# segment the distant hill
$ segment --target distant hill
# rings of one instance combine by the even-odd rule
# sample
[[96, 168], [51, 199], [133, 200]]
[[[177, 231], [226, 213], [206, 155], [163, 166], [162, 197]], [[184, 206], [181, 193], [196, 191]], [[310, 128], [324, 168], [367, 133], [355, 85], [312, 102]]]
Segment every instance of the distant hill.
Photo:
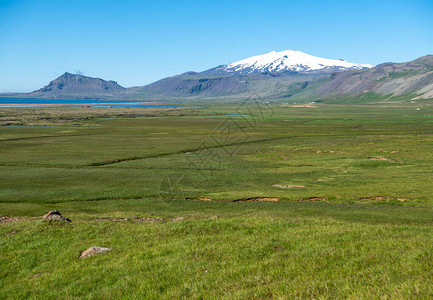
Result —
[[119, 85], [114, 81], [106, 81], [99, 78], [93, 78], [78, 74], [73, 74], [65, 72], [64, 74], [52, 81], [46, 86], [30, 93], [22, 94], [17, 95], [29, 98], [62, 99], [109, 98], [117, 95], [125, 90], [125, 88]]
[[272, 52], [262, 56], [253, 57], [234, 63], [213, 68], [200, 73], [190, 72], [162, 79], [148, 85], [129, 88], [124, 88], [115, 82], [74, 74], [66, 73], [51, 82], [46, 86], [34, 92], [21, 94], [0, 94], [0, 97], [9, 97], [59, 99], [91, 99], [192, 101], [217, 99], [232, 100], [254, 97], [292, 101], [321, 101], [336, 102], [343, 98], [350, 102], [371, 100], [376, 101], [395, 98], [406, 99], [433, 98], [433, 55], [428, 55], [407, 63], [386, 63], [375, 66], [348, 62], [341, 60], [331, 60], [314, 57], [299, 51], [288, 50], [281, 52]]

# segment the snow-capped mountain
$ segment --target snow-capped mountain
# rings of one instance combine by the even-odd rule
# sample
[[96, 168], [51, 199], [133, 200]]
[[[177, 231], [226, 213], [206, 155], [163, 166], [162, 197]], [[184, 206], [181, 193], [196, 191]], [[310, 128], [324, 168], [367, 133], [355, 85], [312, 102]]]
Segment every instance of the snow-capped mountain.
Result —
[[[296, 51], [288, 50], [254, 57], [234, 63], [217, 67], [201, 73], [189, 72], [166, 78], [144, 86], [125, 88], [112, 81], [66, 73], [39, 90], [29, 93], [0, 93], [0, 98], [75, 99], [139, 100], [148, 99], [153, 101], [174, 99], [177, 101], [181, 99], [220, 99], [237, 101], [254, 97], [264, 99], [292, 99], [296, 101], [313, 101], [317, 100], [330, 101], [340, 96], [357, 98], [354, 103], [365, 101], [364, 94], [369, 93], [368, 99], [388, 99], [405, 95], [405, 99], [433, 99], [433, 55], [427, 55], [406, 63], [384, 63], [374, 67], [366, 64], [357, 64], [345, 61], [319, 58]], [[357, 69], [372, 67], [361, 72]], [[332, 77], [328, 74], [337, 71]]]
[[368, 64], [360, 64], [338, 59], [329, 59], [317, 57], [299, 51], [291, 50], [287, 50], [279, 52], [273, 51], [266, 54], [255, 56], [209, 70], [209, 72], [216, 73], [248, 74], [269, 72], [270, 73], [290, 72], [307, 73], [329, 73], [339, 71], [370, 68], [374, 67], [374, 65]]

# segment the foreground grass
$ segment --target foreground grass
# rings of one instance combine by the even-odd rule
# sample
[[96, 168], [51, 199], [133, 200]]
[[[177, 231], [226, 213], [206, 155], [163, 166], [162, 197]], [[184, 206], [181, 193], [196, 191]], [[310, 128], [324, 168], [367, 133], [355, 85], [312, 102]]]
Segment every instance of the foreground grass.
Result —
[[[240, 111], [238, 106], [225, 105], [186, 109], [180, 111], [150, 112], [137, 119], [135, 114], [145, 112], [87, 111], [44, 109], [33, 115], [31, 110], [0, 111], [0, 119], [25, 124], [56, 124], [56, 127], [0, 127], [0, 214], [23, 217], [17, 222], [0, 224], [0, 298], [271, 298], [431, 298], [433, 294], [432, 282], [433, 248], [433, 189], [432, 183], [433, 109], [427, 102], [419, 111], [413, 104], [361, 105], [299, 107], [281, 104], [261, 115], [253, 110]], [[69, 224], [43, 223], [40, 216], [55, 208], [74, 221]], [[79, 253], [93, 245], [113, 247], [111, 252], [84, 260], [77, 259]], [[253, 197], [278, 197], [279, 202], [230, 202], [239, 199]], [[136, 222], [132, 216], [165, 218], [166, 222]], [[221, 118], [213, 115], [239, 112], [251, 115], [246, 118]], [[128, 221], [115, 222], [104, 217], [132, 219]], [[104, 119], [106, 113], [115, 114], [116, 119]], [[198, 201], [198, 197], [207, 197], [212, 201]]]
[[[2, 298], [74, 298], [78, 297], [93, 298], [155, 298], [262, 298], [273, 297], [328, 298], [431, 297], [433, 293], [431, 282], [433, 274], [432, 210], [428, 208], [390, 207], [308, 203], [233, 203], [176, 202], [169, 206], [159, 200], [144, 200], [124, 200], [123, 206], [127, 212], [103, 212], [115, 208], [117, 204], [110, 202], [96, 204], [95, 210], [102, 216], [130, 217], [134, 214], [150, 216], [149, 211], [159, 211], [168, 221], [164, 223], [113, 222], [106, 220], [97, 221], [87, 208], [62, 208], [74, 220], [70, 225], [46, 224], [39, 220], [26, 220], [1, 225], [0, 234]], [[103, 255], [82, 260], [77, 259], [79, 253], [93, 245], [112, 247], [113, 251]], [[170, 222], [174, 217], [185, 217], [184, 221]]]

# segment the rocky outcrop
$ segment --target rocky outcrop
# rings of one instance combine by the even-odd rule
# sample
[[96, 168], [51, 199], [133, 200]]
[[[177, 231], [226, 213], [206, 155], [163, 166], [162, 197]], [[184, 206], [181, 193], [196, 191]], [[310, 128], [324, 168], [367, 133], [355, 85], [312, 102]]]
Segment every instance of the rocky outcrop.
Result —
[[14, 222], [21, 220], [19, 219], [21, 218], [9, 216], [4, 215], [0, 215], [0, 224]]

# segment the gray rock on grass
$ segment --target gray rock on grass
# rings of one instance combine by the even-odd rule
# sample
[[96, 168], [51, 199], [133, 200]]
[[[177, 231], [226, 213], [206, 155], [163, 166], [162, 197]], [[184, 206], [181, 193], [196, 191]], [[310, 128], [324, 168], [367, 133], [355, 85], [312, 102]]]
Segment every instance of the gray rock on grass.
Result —
[[59, 221], [70, 222], [72, 221], [68, 218], [63, 217], [57, 210], [51, 210], [53, 211], [49, 211], [47, 214], [43, 216], [43, 220], [46, 221], [56, 220]]
[[93, 246], [84, 251], [80, 254], [79, 259], [90, 257], [95, 255], [110, 251], [113, 249], [111, 248], [101, 247], [97, 246]]

